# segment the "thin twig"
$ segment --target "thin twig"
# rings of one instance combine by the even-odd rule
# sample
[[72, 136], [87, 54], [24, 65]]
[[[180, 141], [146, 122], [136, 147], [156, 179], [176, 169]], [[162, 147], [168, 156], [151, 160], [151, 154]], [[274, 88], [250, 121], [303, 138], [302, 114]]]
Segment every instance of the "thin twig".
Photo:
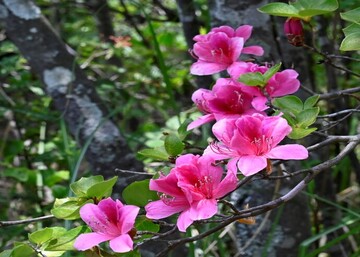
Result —
[[54, 218], [54, 215], [47, 215], [45, 216], [44, 216], [33, 218], [28, 219], [24, 220], [8, 221], [0, 221], [0, 227], [4, 227], [8, 226], [24, 224], [35, 222], [41, 221], [49, 219]]
[[354, 87], [356, 88], [351, 88], [337, 91], [333, 92], [326, 93], [318, 95], [320, 96], [319, 100], [325, 100], [338, 97], [341, 96], [349, 94], [356, 93], [360, 92], [360, 87]]
[[318, 116], [317, 118], [321, 119], [328, 118], [332, 118], [345, 114], [357, 112], [360, 112], [359, 108], [355, 109], [348, 109], [333, 113], [325, 115]]

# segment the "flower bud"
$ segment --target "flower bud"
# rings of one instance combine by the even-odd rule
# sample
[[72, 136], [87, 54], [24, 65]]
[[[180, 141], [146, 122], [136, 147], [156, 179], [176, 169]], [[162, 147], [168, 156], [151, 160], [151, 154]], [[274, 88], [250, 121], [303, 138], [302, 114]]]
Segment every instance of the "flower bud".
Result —
[[302, 46], [304, 43], [304, 35], [302, 23], [300, 19], [294, 18], [293, 19], [292, 17], [287, 19], [284, 25], [284, 32], [288, 39], [288, 42], [293, 45], [299, 47], [297, 46]]

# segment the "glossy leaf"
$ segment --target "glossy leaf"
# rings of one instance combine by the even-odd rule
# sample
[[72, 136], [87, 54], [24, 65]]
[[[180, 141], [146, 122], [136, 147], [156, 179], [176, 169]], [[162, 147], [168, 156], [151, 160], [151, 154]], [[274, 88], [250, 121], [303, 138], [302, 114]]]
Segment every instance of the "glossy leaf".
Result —
[[345, 35], [346, 36], [347, 36], [354, 33], [359, 33], [360, 31], [360, 24], [359, 24], [354, 23], [344, 28], [343, 31]]
[[302, 9], [299, 9], [299, 15], [303, 17], [312, 17], [312, 16], [324, 14], [329, 13], [334, 11], [338, 8], [338, 4], [337, 0], [316, 0], [318, 1], [310, 0], [300, 0], [298, 1], [302, 7]]
[[275, 2], [276, 3], [271, 3], [267, 4], [260, 8], [258, 8], [259, 11], [265, 13], [276, 16], [289, 17], [300, 17], [298, 14], [298, 10], [293, 6], [285, 3]]
[[343, 13], [340, 13], [341, 18], [347, 21], [355, 23], [360, 25], [360, 7], [357, 8]]
[[150, 190], [149, 188], [149, 184], [150, 180], [143, 180], [141, 181], [137, 181], [132, 183], [124, 189], [122, 194], [123, 198], [127, 204], [135, 205], [137, 206], [144, 207], [149, 201], [153, 200], [157, 200], [159, 199], [156, 192]]
[[86, 226], [79, 226], [75, 228], [74, 228], [59, 235], [55, 238], [52, 239], [45, 248], [46, 251], [61, 251], [74, 250], [74, 249], [73, 245], [76, 238], [81, 234], [90, 232], [90, 229]]
[[80, 198], [73, 197], [71, 198], [56, 199], [55, 202], [54, 207], [51, 211], [51, 212], [56, 218], [68, 220], [72, 220], [80, 218], [79, 210], [84, 204], [89, 203], [93, 203], [93, 200], [84, 198]]
[[241, 75], [238, 80], [239, 82], [243, 83], [248, 86], [261, 86], [261, 87], [265, 85], [266, 83], [263, 76], [260, 72], [250, 72]]
[[99, 175], [95, 176], [87, 177], [83, 177], [79, 180], [75, 182], [70, 185], [71, 189], [74, 193], [76, 195], [80, 197], [86, 197], [87, 195], [87, 190], [91, 187], [96, 184], [104, 181], [104, 180], [103, 176]]
[[50, 240], [53, 234], [53, 230], [50, 228], [44, 228], [46, 229], [39, 230], [34, 232], [30, 234], [29, 235], [28, 237], [30, 241], [38, 245], [40, 245], [49, 240]]
[[307, 136], [313, 132], [317, 130], [317, 128], [306, 128], [308, 129], [300, 128], [293, 128], [292, 132], [287, 136], [291, 139], [297, 140], [295, 139], [300, 139]]
[[340, 50], [343, 51], [356, 51], [360, 50], [360, 32], [356, 33], [353, 33], [345, 37], [340, 46]]
[[296, 114], [302, 111], [303, 109], [303, 104], [301, 100], [297, 97], [293, 95], [290, 95], [279, 98], [276, 98], [272, 101], [274, 106], [279, 108], [282, 112], [282, 110], [286, 111], [290, 111]]
[[[138, 216], [138, 217], [136, 220], [135, 226], [136, 230], [141, 231], [146, 231], [155, 232], [155, 233], [159, 231], [160, 230], [160, 226], [159, 225], [154, 223], [150, 220], [144, 216]], [[152, 236], [150, 235], [145, 235], [141, 237], [143, 238], [147, 238]]]
[[190, 124], [192, 120], [190, 119], [186, 119], [179, 127], [177, 131], [179, 135], [179, 138], [182, 140], [184, 140], [188, 134], [189, 135], [191, 132], [192, 131], [188, 131], [187, 128], [189, 124]]
[[103, 181], [95, 184], [88, 188], [88, 189], [86, 192], [86, 196], [90, 198], [95, 197], [98, 199], [100, 199], [104, 197], [107, 197], [111, 195], [113, 186], [114, 186], [117, 181], [118, 176], [114, 176], [114, 177], [108, 180]]
[[144, 149], [138, 152], [138, 154], [142, 155], [142, 156], [150, 158], [156, 160], [168, 160], [168, 155], [165, 149], [161, 147], [157, 148], [150, 148]]
[[311, 125], [315, 122], [320, 110], [319, 107], [313, 107], [315, 108], [311, 108], [301, 111], [297, 116], [298, 126], [302, 128], [306, 128]]
[[278, 64], [277, 64], [268, 69], [262, 76], [263, 76], [265, 82], [267, 83], [271, 77], [275, 75], [276, 72], [278, 72], [282, 64], [280, 63]]
[[184, 149], [184, 144], [177, 135], [173, 134], [170, 134], [166, 136], [164, 142], [164, 146], [167, 153], [171, 156], [176, 156], [180, 154], [181, 154]]
[[18, 243], [13, 249], [11, 253], [11, 257], [36, 257], [37, 255], [37, 254], [33, 248], [32, 248], [27, 244], [22, 243]]
[[318, 95], [314, 95], [310, 97], [305, 100], [304, 105], [304, 109], [312, 108], [318, 101], [320, 96]]

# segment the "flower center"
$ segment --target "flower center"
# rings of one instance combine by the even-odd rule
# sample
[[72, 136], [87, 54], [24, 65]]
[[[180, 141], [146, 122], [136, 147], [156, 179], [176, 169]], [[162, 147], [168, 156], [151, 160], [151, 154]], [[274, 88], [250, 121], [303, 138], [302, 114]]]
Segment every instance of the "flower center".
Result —
[[171, 206], [172, 203], [175, 199], [176, 198], [172, 196], [164, 193], [158, 193], [159, 198], [162, 200], [165, 205]]
[[264, 154], [269, 152], [272, 148], [272, 141], [273, 141], [272, 137], [269, 138], [264, 135], [260, 136], [262, 137], [255, 137], [254, 136], [253, 141], [251, 141], [251, 144], [254, 146], [255, 154], [259, 156], [264, 155]]
[[213, 198], [212, 192], [213, 190], [213, 181], [211, 176], [203, 176], [202, 178], [197, 181], [194, 185], [195, 188], [205, 196], [205, 198], [209, 199]]

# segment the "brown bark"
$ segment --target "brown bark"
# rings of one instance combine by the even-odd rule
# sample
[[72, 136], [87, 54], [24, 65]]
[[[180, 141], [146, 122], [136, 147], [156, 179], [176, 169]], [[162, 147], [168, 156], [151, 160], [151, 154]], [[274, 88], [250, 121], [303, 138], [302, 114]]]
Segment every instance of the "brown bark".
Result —
[[[64, 43], [56, 34], [48, 22], [41, 14], [40, 9], [30, 1], [0, 0], [0, 22], [6, 32], [6, 36], [16, 45], [22, 54], [27, 60], [32, 70], [41, 80], [45, 86], [48, 94], [52, 97], [55, 107], [63, 116], [73, 136], [82, 147], [90, 137], [92, 139], [85, 156], [91, 167], [94, 174], [102, 174], [106, 177], [111, 177], [115, 175], [114, 168], [143, 171], [143, 164], [136, 160], [134, 155], [129, 148], [114, 122], [109, 118], [109, 114], [96, 92], [92, 81], [90, 81], [76, 63], [74, 57]], [[122, 188], [132, 181], [139, 179], [139, 176], [120, 174], [118, 188]]]
[[[177, 3], [179, 15], [187, 45], [189, 49], [192, 49], [195, 42], [193, 38], [200, 33], [200, 24], [197, 18], [194, 4], [192, 0], [176, 0]], [[214, 82], [211, 76], [195, 76], [195, 80], [197, 88], [209, 88]], [[192, 58], [193, 62], [197, 60]]]

